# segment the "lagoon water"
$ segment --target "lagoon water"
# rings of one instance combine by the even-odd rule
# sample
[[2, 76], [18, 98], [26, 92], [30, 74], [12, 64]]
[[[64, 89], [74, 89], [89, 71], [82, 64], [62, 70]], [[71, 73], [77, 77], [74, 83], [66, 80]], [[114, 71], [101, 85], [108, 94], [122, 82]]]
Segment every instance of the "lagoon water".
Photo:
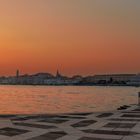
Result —
[[73, 112], [71, 113], [78, 112], [92, 112], [109, 111], [114, 110], [120, 106], [123, 105], [136, 104], [138, 99], [137, 96], [137, 92], [139, 92], [140, 88], [132, 87], [109, 87], [87, 86], [9, 86], [5, 86], [1, 85], [0, 88], [0, 114], [37, 114], [44, 113], [42, 114], [49, 113], [64, 113]]

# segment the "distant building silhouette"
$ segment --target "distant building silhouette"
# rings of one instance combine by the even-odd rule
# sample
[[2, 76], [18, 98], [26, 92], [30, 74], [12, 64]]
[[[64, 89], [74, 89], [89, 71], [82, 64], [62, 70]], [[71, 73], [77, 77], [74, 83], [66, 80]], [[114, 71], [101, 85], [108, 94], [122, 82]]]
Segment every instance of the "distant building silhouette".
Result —
[[59, 74], [59, 70], [57, 70], [56, 77], [57, 78], [61, 78], [62, 77], [60, 73]]
[[0, 84], [5, 84], [18, 85], [16, 84], [23, 85], [106, 85], [121, 85], [136, 86], [140, 86], [140, 74], [113, 74], [97, 75], [82, 77], [81, 75], [77, 75], [70, 77], [64, 76], [64, 75], [59, 73], [59, 70], [57, 70], [56, 75], [53, 75], [49, 73], [38, 73], [30, 75], [21, 75], [19, 71], [20, 70], [17, 70], [15, 75], [14, 76], [4, 77], [5, 76], [0, 77]]
[[19, 70], [17, 70], [16, 72], [16, 76], [18, 79], [19, 75]]

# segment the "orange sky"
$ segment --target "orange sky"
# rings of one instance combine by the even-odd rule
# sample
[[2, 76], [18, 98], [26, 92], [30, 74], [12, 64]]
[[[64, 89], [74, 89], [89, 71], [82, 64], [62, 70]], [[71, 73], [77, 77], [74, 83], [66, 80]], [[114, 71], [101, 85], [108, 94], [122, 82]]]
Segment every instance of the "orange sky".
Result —
[[21, 73], [26, 73], [45, 72], [45, 71], [54, 73], [58, 68], [63, 73], [68, 75], [75, 74], [82, 74], [87, 75], [91, 74], [116, 73], [136, 73], [140, 72], [140, 67], [139, 63], [140, 57], [139, 53], [140, 49], [140, 1], [136, 0], [117, 0], [119, 1], [111, 0], [75, 0], [35, 0], [0, 0], [0, 75], [8, 75], [15, 74], [16, 69], [20, 69]]

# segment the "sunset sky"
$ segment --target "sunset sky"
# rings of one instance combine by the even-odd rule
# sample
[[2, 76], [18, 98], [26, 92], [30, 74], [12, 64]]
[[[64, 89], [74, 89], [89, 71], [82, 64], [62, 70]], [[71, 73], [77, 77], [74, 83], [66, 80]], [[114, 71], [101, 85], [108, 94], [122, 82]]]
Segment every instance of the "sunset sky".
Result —
[[140, 72], [140, 0], [0, 0], [0, 75], [14, 75], [17, 68], [23, 73], [50, 72], [54, 74], [58, 68], [62, 73], [67, 75], [80, 74], [86, 75], [95, 74], [118, 73], [136, 73]]

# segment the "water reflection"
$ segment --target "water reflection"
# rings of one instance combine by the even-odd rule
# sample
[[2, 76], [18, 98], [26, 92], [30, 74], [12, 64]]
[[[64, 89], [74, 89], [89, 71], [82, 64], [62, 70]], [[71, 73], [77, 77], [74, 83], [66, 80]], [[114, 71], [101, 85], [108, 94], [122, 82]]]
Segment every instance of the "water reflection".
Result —
[[83, 86], [85, 87], [79, 86], [81, 87], [64, 86], [60, 87], [50, 86], [0, 86], [0, 114], [19, 114], [46, 113], [57, 113], [78, 112], [83, 112], [100, 111], [104, 111], [113, 110], [120, 106], [120, 105], [137, 103], [137, 92], [140, 91], [140, 88], [130, 87], [89, 87]]

